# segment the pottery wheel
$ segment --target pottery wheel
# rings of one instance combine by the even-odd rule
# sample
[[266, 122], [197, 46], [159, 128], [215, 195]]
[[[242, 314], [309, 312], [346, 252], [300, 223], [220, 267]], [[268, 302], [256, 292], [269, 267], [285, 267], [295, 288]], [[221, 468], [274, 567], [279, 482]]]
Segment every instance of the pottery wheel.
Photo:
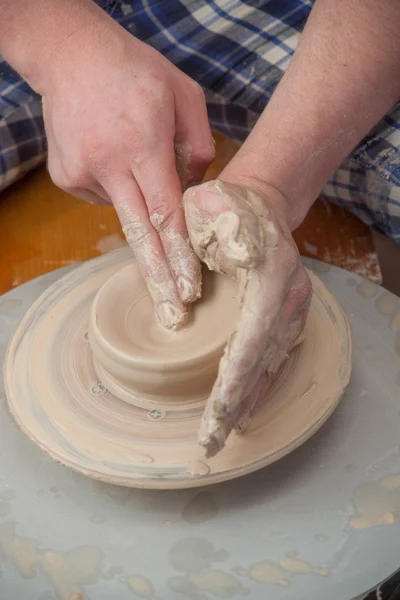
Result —
[[[165, 600], [232, 598], [290, 600], [352, 600], [390, 575], [400, 567], [400, 299], [360, 276], [308, 259], [306, 264], [340, 300], [351, 324], [354, 347], [354, 365], [349, 386], [338, 408], [320, 431], [294, 452], [262, 470], [245, 477], [201, 489], [185, 489], [163, 492], [114, 486], [85, 477], [56, 463], [23, 434], [10, 414], [0, 373], [0, 599], [46, 600], [110, 600], [158, 599]], [[38, 277], [0, 297], [0, 362], [4, 360], [6, 347], [18, 324], [40, 295], [68, 272], [78, 268], [74, 266]]]
[[[347, 319], [338, 303], [316, 276], [312, 275], [314, 293], [303, 342], [291, 354], [269, 392], [268, 399], [257, 413], [245, 435], [231, 434], [224, 449], [213, 459], [206, 460], [196, 440], [204, 405], [217, 371], [218, 360], [234, 323], [237, 303], [235, 283], [222, 276], [205, 281], [205, 298], [194, 307], [194, 320], [180, 333], [163, 332], [155, 322], [150, 298], [129, 250], [123, 249], [82, 265], [50, 287], [30, 309], [16, 331], [8, 350], [4, 370], [7, 396], [11, 412], [25, 433], [56, 460], [91, 477], [130, 487], [165, 488], [192, 487], [231, 479], [256, 470], [284, 456], [308, 439], [326, 420], [336, 407], [349, 379], [351, 367], [351, 340]], [[226, 307], [226, 311], [208, 311], [207, 302], [213, 296]], [[120, 285], [131, 280], [131, 294], [123, 295]], [[100, 307], [104, 304], [111, 308], [105, 317]]]

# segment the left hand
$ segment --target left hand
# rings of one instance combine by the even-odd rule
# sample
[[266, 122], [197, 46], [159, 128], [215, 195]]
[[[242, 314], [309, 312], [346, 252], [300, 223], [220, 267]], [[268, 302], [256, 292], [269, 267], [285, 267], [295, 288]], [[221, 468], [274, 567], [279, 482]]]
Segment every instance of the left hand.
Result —
[[239, 279], [243, 287], [239, 320], [228, 342], [219, 367], [219, 372], [204, 413], [199, 435], [199, 443], [205, 447], [207, 456], [211, 457], [221, 450], [231, 430], [244, 431], [257, 407], [265, 397], [272, 378], [295, 345], [301, 340], [312, 292], [311, 281], [299, 258], [299, 254], [290, 230], [291, 221], [289, 207], [282, 195], [272, 186], [264, 185], [255, 189], [253, 182], [230, 183], [222, 174], [223, 181], [210, 182], [188, 189], [184, 195], [184, 206], [190, 239], [198, 256], [211, 269]]

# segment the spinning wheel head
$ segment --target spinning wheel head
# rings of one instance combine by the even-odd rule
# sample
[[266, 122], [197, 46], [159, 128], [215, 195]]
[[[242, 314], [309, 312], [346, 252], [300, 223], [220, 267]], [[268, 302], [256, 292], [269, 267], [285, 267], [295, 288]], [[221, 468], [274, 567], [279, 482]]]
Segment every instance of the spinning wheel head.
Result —
[[[254, 417], [245, 435], [232, 434], [223, 450], [214, 458], [206, 461], [196, 440], [205, 401], [216, 375], [219, 357], [235, 321], [238, 308], [235, 283], [223, 277], [211, 276], [205, 279], [204, 298], [193, 311], [193, 321], [186, 329], [175, 334], [163, 331], [153, 319], [151, 302], [129, 250], [122, 249], [81, 265], [50, 287], [30, 309], [18, 327], [9, 345], [4, 366], [6, 393], [11, 413], [26, 434], [56, 460], [88, 476], [128, 487], [177, 488], [200, 486], [234, 478], [256, 470], [284, 456], [308, 439], [326, 420], [336, 407], [349, 380], [351, 369], [351, 336], [347, 320], [339, 304], [317, 277], [311, 274], [314, 292], [303, 343], [295, 348], [269, 391], [267, 400]], [[219, 302], [226, 308], [215, 310]], [[121, 293], [125, 284], [130, 292]]]

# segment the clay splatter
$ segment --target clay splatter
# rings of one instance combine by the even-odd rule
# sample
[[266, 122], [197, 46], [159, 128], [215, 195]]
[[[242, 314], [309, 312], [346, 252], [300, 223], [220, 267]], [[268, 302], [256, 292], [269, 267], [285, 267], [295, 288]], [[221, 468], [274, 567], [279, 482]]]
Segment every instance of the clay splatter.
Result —
[[398, 512], [400, 508], [400, 475], [395, 475], [383, 479], [378, 482], [366, 483], [359, 486], [354, 493], [353, 502], [356, 513], [350, 520], [349, 527], [353, 529], [366, 529], [379, 526], [390, 525], [396, 523], [398, 519]]
[[117, 566], [112, 566], [102, 575], [102, 579], [107, 580], [113, 579], [119, 575], [123, 574], [123, 569], [121, 567]]
[[180, 593], [193, 600], [204, 600], [203, 592], [208, 592], [220, 598], [228, 598], [238, 595], [246, 595], [251, 592], [235, 577], [228, 572], [213, 568], [214, 563], [226, 561], [229, 554], [223, 550], [215, 551], [212, 543], [202, 538], [188, 538], [175, 543], [169, 554], [169, 562], [176, 570], [184, 574], [169, 578], [168, 583], [171, 590]]
[[146, 578], [140, 575], [135, 575], [127, 578], [126, 583], [129, 589], [135, 594], [139, 597], [148, 600], [161, 600], [155, 595], [155, 591], [151, 582]]
[[240, 568], [235, 571], [239, 574], [245, 576], [259, 583], [264, 583], [276, 585], [282, 587], [286, 587], [290, 585], [294, 576], [308, 574], [312, 574], [325, 577], [330, 574], [330, 570], [326, 568], [316, 567], [304, 560], [287, 556], [276, 563], [275, 562], [266, 560], [252, 565], [247, 569]]
[[366, 279], [356, 287], [359, 294], [366, 298], [374, 298], [376, 295], [379, 289], [377, 285], [371, 281], [370, 281]]
[[94, 583], [100, 578], [103, 555], [98, 548], [87, 546], [75, 548], [64, 554], [51, 550], [40, 550], [36, 541], [31, 539], [19, 536], [15, 532], [15, 522], [7, 522], [0, 524], [0, 556], [10, 561], [24, 578], [33, 579], [41, 572], [52, 586], [58, 600], [83, 600], [81, 586], [87, 584]]
[[376, 303], [376, 308], [380, 314], [387, 316], [392, 315], [396, 308], [397, 304], [397, 300], [395, 296], [389, 292], [385, 291], [377, 298]]
[[394, 315], [390, 323], [390, 329], [394, 332], [396, 333], [400, 331], [400, 310], [398, 310]]
[[127, 246], [127, 242], [118, 234], [112, 234], [105, 236], [99, 240], [95, 248], [102, 254], [115, 250], [122, 247]]
[[170, 588], [174, 591], [184, 595], [188, 598], [195, 600], [202, 600], [207, 597], [200, 592], [208, 592], [220, 598], [230, 598], [237, 595], [245, 596], [250, 594], [250, 589], [246, 587], [235, 577], [229, 573], [218, 570], [210, 570], [205, 572], [195, 573], [191, 573], [186, 576], [174, 577], [170, 578], [168, 582]]

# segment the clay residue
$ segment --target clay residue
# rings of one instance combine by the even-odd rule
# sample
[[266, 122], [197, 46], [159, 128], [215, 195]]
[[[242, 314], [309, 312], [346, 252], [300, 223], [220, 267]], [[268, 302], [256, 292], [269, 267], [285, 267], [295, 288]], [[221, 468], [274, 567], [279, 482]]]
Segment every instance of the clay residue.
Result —
[[98, 241], [96, 245], [96, 249], [101, 253], [105, 253], [110, 252], [127, 245], [127, 242], [118, 234], [111, 234], [106, 236], [105, 236]]
[[188, 465], [188, 473], [193, 476], [203, 476], [207, 475], [210, 471], [210, 469], [209, 465], [205, 462], [201, 460], [197, 459], [190, 461]]
[[214, 563], [226, 561], [229, 555], [225, 550], [215, 550], [213, 544], [204, 538], [191, 537], [180, 540], [172, 547], [169, 553], [168, 558], [170, 565], [176, 570], [182, 572], [199, 572], [211, 568]]
[[246, 576], [259, 583], [264, 583], [276, 585], [282, 587], [288, 587], [292, 582], [294, 576], [310, 574], [325, 577], [330, 574], [330, 570], [326, 568], [316, 567], [304, 560], [287, 556], [276, 563], [272, 561], [262, 561], [252, 565], [247, 569], [240, 568], [235, 571], [241, 575]]
[[160, 600], [156, 594], [153, 586], [151, 582], [146, 578], [140, 575], [134, 575], [126, 578], [126, 583], [129, 589], [137, 596], [146, 600]]
[[394, 332], [396, 333], [400, 331], [400, 308], [393, 316], [393, 317], [390, 323], [390, 329]]
[[400, 506], [400, 475], [394, 475], [385, 478], [377, 482], [366, 483], [359, 486], [355, 491], [353, 498], [353, 502], [356, 513], [350, 520], [349, 525], [350, 529], [369, 529], [369, 528], [394, 524], [398, 522]]
[[216, 517], [218, 513], [218, 506], [211, 492], [199, 492], [188, 503], [183, 510], [182, 515], [183, 519], [188, 522], [193, 524], [206, 522]]
[[376, 301], [376, 308], [380, 314], [387, 316], [392, 315], [396, 308], [398, 301], [395, 295], [389, 292], [385, 291], [379, 295]]
[[106, 580], [110, 580], [113, 579], [117, 577], [123, 573], [123, 571], [122, 567], [116, 566], [112, 566], [105, 571], [102, 576], [102, 579]]
[[225, 570], [215, 568], [214, 564], [227, 560], [228, 556], [227, 552], [223, 550], [215, 550], [213, 544], [202, 538], [187, 538], [174, 545], [169, 554], [169, 561], [172, 567], [182, 574], [169, 578], [168, 582], [170, 589], [187, 597], [194, 600], [202, 600], [207, 592], [221, 598], [228, 598], [238, 595], [246, 595], [251, 591], [237, 578]]
[[205, 597], [202, 592], [208, 593], [220, 598], [231, 598], [238, 595], [243, 596], [250, 594], [251, 590], [243, 585], [241, 581], [229, 573], [218, 570], [209, 570], [209, 571], [198, 573], [191, 573], [186, 576], [181, 576], [171, 577], [168, 581], [169, 586], [173, 591], [181, 594], [193, 600], [203, 600]]
[[80, 586], [87, 584], [94, 583], [100, 578], [103, 554], [99, 549], [89, 546], [78, 547], [64, 554], [51, 550], [40, 550], [36, 541], [15, 534], [15, 522], [0, 523], [0, 556], [12, 563], [23, 578], [34, 579], [40, 571], [52, 586], [58, 600], [83, 600], [83, 591]]
[[377, 293], [379, 288], [376, 284], [371, 281], [367, 279], [365, 279], [357, 286], [357, 290], [359, 294], [366, 298], [370, 299], [375, 297]]

